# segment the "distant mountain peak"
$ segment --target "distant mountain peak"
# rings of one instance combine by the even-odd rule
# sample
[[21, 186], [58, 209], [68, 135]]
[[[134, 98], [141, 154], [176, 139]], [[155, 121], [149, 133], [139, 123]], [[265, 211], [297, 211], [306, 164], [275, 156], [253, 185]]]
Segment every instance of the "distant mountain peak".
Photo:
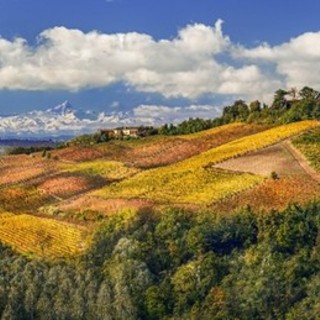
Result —
[[73, 112], [73, 107], [69, 101], [70, 100], [65, 100], [64, 102], [52, 108], [47, 109], [47, 112], [53, 113], [61, 115], [65, 115]]

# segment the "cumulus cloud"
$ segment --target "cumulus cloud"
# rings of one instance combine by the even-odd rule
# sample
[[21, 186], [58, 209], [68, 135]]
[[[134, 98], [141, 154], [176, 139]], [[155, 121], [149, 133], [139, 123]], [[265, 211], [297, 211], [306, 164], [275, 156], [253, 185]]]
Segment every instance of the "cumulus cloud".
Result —
[[194, 118], [198, 117], [203, 118], [214, 118], [220, 115], [221, 111], [218, 107], [210, 105], [201, 105], [177, 106], [173, 107], [158, 105], [140, 105], [133, 109], [132, 118], [141, 123], [147, 123], [153, 125], [157, 125], [165, 123], [176, 123], [189, 118]]
[[[142, 92], [159, 93], [166, 97], [180, 97], [195, 99], [203, 95], [233, 95], [245, 98], [258, 98], [266, 100], [267, 95], [280, 87], [309, 85], [317, 86], [320, 79], [320, 33], [306, 33], [280, 45], [272, 47], [266, 43], [251, 49], [233, 43], [228, 36], [223, 33], [221, 19], [212, 26], [197, 24], [187, 25], [179, 31], [175, 38], [156, 40], [149, 35], [135, 32], [107, 34], [94, 31], [85, 33], [80, 30], [57, 27], [45, 30], [39, 35], [37, 45], [31, 46], [25, 39], [17, 38], [11, 41], [0, 37], [0, 89], [44, 90], [53, 89], [62, 89], [75, 91], [90, 87], [104, 87], [116, 82], [125, 83], [129, 87]], [[223, 59], [226, 55], [229, 59]]]
[[282, 85], [286, 87], [301, 87], [307, 85], [313, 87], [318, 88], [320, 81], [320, 32], [308, 32], [310, 33], [305, 33], [285, 43], [273, 47], [266, 43], [264, 43], [254, 48], [250, 49], [240, 46], [234, 50], [234, 58], [245, 58], [255, 63], [273, 64], [276, 68], [276, 73], [274, 77], [278, 76], [284, 78]]

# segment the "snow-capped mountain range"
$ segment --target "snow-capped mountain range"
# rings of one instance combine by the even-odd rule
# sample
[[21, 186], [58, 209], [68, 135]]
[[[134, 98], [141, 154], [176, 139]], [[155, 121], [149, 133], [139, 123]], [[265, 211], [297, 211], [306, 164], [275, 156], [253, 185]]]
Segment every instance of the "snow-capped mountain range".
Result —
[[130, 113], [114, 112], [109, 114], [103, 113], [105, 112], [97, 113], [89, 110], [85, 111], [75, 109], [67, 100], [65, 102], [47, 110], [43, 111], [38, 110], [29, 112], [23, 114], [6, 116], [0, 116], [0, 138], [20, 136], [25, 138], [40, 137], [47, 137], [49, 138], [61, 136], [72, 136], [84, 133], [91, 133], [102, 128], [112, 127], [120, 125], [132, 125], [136, 122], [130, 119]]
[[46, 110], [37, 110], [28, 112], [23, 114], [7, 115], [0, 115], [0, 140], [8, 138], [36, 139], [70, 137], [85, 133], [93, 133], [100, 129], [111, 128], [119, 126], [160, 125], [166, 123], [176, 123], [191, 117], [212, 118], [220, 114], [220, 109], [214, 106], [208, 105], [196, 105], [171, 107], [158, 105], [140, 105], [129, 111], [124, 112], [117, 109], [109, 113], [105, 112], [98, 113], [90, 110], [81, 110], [73, 107], [68, 100], [60, 104]]

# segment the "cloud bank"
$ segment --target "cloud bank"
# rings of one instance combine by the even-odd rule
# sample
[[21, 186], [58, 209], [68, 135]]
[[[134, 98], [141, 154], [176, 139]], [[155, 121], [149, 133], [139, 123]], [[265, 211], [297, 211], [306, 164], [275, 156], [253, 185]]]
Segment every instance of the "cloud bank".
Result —
[[168, 98], [177, 97], [196, 99], [204, 95], [240, 96], [249, 99], [259, 98], [264, 100], [278, 88], [295, 86], [300, 87], [306, 85], [317, 87], [320, 80], [320, 32], [306, 33], [277, 46], [271, 46], [266, 43], [253, 48], [248, 48], [240, 44], [236, 44], [222, 31], [222, 20], [218, 20], [214, 26], [199, 24], [188, 25], [181, 29], [173, 39], [156, 40], [150, 35], [132, 32], [126, 33], [105, 34], [94, 31], [85, 33], [80, 30], [57, 27], [45, 30], [40, 34], [36, 46], [31, 46], [23, 37], [12, 40], [0, 38], [0, 89], [41, 90], [60, 89], [76, 91], [86, 88], [104, 87], [120, 81], [140, 92], [159, 93]]

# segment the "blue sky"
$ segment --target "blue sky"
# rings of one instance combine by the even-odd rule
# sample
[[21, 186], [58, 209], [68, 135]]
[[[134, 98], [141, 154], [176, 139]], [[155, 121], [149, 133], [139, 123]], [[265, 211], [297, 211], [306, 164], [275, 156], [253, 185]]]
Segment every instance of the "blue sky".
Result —
[[[0, 34], [3, 42], [0, 46], [0, 114], [20, 113], [34, 109], [45, 109], [68, 99], [77, 107], [109, 112], [133, 110], [140, 106], [166, 107], [207, 105], [220, 106], [240, 97], [249, 100], [256, 97], [267, 100], [278, 86], [286, 87], [317, 84], [320, 79], [312, 73], [320, 73], [314, 66], [319, 62], [319, 56], [312, 53], [312, 47], [316, 53], [320, 46], [319, 23], [320, 2], [315, 0], [309, 1], [199, 0], [112, 0], [70, 0], [66, 1], [38, 0], [0, 0]], [[90, 54], [89, 58], [78, 59], [76, 53], [68, 54], [71, 49], [83, 56]], [[124, 45], [126, 57], [118, 58]], [[171, 66], [175, 61], [182, 66], [176, 68]], [[104, 62], [101, 53], [105, 52], [108, 57]], [[141, 63], [145, 51], [147, 62]], [[119, 34], [131, 35], [124, 39]], [[24, 39], [22, 45], [16, 38]], [[95, 65], [94, 58], [97, 52], [97, 61]], [[105, 35], [112, 37], [106, 41]], [[184, 55], [180, 60], [178, 55]]]

